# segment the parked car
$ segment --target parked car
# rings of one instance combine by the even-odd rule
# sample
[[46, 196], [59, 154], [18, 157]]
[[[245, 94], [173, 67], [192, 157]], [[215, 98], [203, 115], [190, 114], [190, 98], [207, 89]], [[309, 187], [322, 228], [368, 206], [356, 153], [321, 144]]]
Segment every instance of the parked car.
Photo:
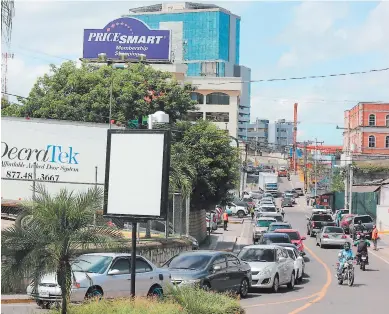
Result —
[[304, 245], [303, 241], [306, 240], [306, 237], [301, 237], [301, 236], [298, 230], [292, 229], [277, 229], [273, 232], [280, 233], [284, 233], [288, 234], [291, 240], [292, 244], [294, 244], [298, 250], [300, 252], [304, 252]]
[[[79, 256], [71, 265], [73, 277], [70, 300], [72, 302], [80, 302], [93, 297], [103, 297], [108, 298], [127, 297], [130, 293], [130, 266], [131, 254], [121, 253], [92, 253]], [[136, 255], [136, 276], [137, 280], [136, 291], [136, 296], [159, 295], [163, 295], [163, 287], [170, 283], [171, 276], [169, 270], [158, 268], [144, 257]], [[62, 300], [61, 291], [54, 272], [43, 276], [39, 283], [36, 292], [32, 284], [27, 287], [27, 294], [32, 298], [36, 300], [37, 304], [43, 308], [49, 308], [51, 304]]]
[[277, 222], [283, 222], [283, 218], [281, 214], [276, 212], [259, 212], [257, 215], [257, 217], [270, 217], [276, 219]]
[[307, 234], [311, 236], [312, 237], [314, 237], [316, 233], [320, 231], [320, 229], [324, 226], [334, 226], [336, 225], [334, 221], [332, 219], [331, 215], [327, 214], [319, 213], [321, 214], [315, 214], [315, 213], [310, 216], [312, 217], [307, 217], [308, 222], [307, 223]]
[[247, 295], [252, 282], [252, 275], [250, 265], [240, 259], [232, 253], [213, 251], [197, 251], [195, 252], [183, 252], [175, 256], [165, 263], [163, 267], [168, 268], [171, 273], [172, 279], [172, 283], [177, 286], [190, 286], [197, 285], [205, 289], [221, 292], [230, 291], [234, 291], [240, 294], [244, 299]]
[[259, 244], [270, 244], [287, 243], [291, 243], [290, 237], [285, 233], [278, 233], [270, 232], [268, 233], [264, 233], [262, 237], [259, 242]]
[[249, 212], [247, 206], [244, 206], [233, 203], [229, 203], [226, 210], [229, 216], [230, 215], [236, 215], [240, 218], [242, 218], [247, 215], [248, 215]]
[[[367, 215], [357, 215], [352, 218], [352, 220], [349, 225], [350, 235], [355, 241], [357, 233], [363, 233], [366, 237], [371, 239], [373, 228], [374, 222], [371, 216]], [[359, 227], [358, 222], [361, 221], [363, 227]]]
[[283, 222], [274, 222], [276, 223], [271, 223], [268, 228], [267, 232], [273, 232], [278, 229], [292, 229], [292, 228], [291, 224]]
[[293, 200], [292, 198], [284, 197], [281, 201], [281, 207], [293, 207]]
[[258, 241], [267, 230], [270, 224], [275, 222], [277, 221], [273, 218], [267, 217], [261, 217], [259, 218], [258, 218], [255, 225], [253, 229], [253, 240], [254, 244]]
[[252, 281], [252, 288], [268, 288], [277, 293], [281, 285], [287, 285], [288, 289], [293, 289], [295, 284], [295, 278], [294, 261], [289, 256], [286, 249], [275, 245], [251, 245], [243, 248], [238, 255], [242, 260], [247, 262], [251, 266], [253, 280]]
[[341, 227], [333, 226], [325, 226], [321, 228], [321, 229], [316, 235], [316, 245], [320, 246], [320, 248], [322, 248], [326, 246], [342, 246], [347, 242], [349, 242], [349, 240], [343, 229]]
[[299, 196], [304, 196], [304, 193], [302, 188], [295, 188], [294, 190], [296, 191]]
[[344, 232], [347, 234], [349, 234], [349, 226], [353, 219], [356, 215], [354, 214], [348, 214], [343, 216], [340, 222], [340, 227], [343, 228]]
[[280, 246], [284, 247], [287, 251], [289, 255], [290, 258], [294, 261], [295, 279], [295, 283], [301, 283], [305, 272], [305, 262], [303, 256], [293, 245], [287, 244], [281, 244]]
[[188, 235], [182, 235], [181, 238], [189, 240], [192, 244], [192, 250], [198, 250], [199, 248], [199, 244], [197, 240], [197, 239], [192, 236]]

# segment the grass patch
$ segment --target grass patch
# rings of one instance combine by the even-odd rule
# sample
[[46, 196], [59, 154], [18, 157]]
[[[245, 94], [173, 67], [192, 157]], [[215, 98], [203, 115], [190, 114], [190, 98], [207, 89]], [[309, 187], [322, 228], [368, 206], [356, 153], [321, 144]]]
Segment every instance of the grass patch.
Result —
[[224, 294], [213, 292], [207, 292], [200, 288], [183, 287], [176, 289], [170, 289], [169, 294], [169, 298], [173, 300], [174, 302], [179, 304], [186, 310], [188, 314], [237, 314], [244, 313], [244, 311], [240, 304], [238, 296], [234, 294]]
[[[178, 304], [174, 303], [171, 301], [158, 301], [157, 299], [143, 298], [136, 298], [134, 301], [130, 299], [119, 299], [109, 300], [91, 301], [78, 305], [72, 305], [69, 307], [68, 314], [139, 314], [189, 314]], [[50, 312], [54, 314], [61, 312], [57, 310], [54, 310]]]

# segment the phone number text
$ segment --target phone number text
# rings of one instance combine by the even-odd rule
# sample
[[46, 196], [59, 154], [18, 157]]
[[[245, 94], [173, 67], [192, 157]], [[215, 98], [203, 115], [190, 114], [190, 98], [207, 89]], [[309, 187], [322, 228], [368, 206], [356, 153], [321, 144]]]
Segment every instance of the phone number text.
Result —
[[[33, 173], [23, 172], [12, 171], [8, 171], [6, 172], [6, 176], [7, 178], [18, 179], [22, 179], [33, 180]], [[51, 181], [55, 182], [59, 180], [59, 175], [41, 174], [40, 174], [36, 176], [36, 180]]]

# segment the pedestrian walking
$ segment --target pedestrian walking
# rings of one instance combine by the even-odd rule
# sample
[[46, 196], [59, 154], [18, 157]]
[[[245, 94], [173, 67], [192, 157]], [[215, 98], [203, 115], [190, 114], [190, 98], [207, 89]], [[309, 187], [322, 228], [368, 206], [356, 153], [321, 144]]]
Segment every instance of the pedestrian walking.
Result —
[[377, 246], [378, 234], [378, 230], [375, 224], [373, 227], [372, 235], [372, 239], [374, 247], [373, 249], [376, 251], [377, 251]]
[[228, 214], [226, 210], [223, 214], [223, 218], [224, 230], [227, 230], [228, 220]]

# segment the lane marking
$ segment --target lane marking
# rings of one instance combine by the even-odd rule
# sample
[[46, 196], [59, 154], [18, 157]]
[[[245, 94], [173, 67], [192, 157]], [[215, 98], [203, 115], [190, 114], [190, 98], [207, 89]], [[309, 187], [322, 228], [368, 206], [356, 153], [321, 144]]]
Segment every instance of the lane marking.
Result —
[[305, 249], [309, 252], [311, 256], [315, 259], [324, 267], [326, 271], [327, 279], [325, 284], [321, 290], [317, 293], [317, 298], [294, 310], [288, 313], [289, 314], [295, 314], [299, 313], [314, 304], [318, 302], [324, 298], [330, 285], [331, 285], [332, 279], [331, 271], [330, 270], [326, 263], [322, 260], [311, 250], [307, 247], [305, 245]]
[[375, 253], [371, 250], [369, 250], [370, 253], [384, 262], [389, 265], [389, 261], [380, 256], [376, 253]]
[[245, 309], [248, 308], [259, 307], [261, 306], [276, 305], [288, 303], [291, 303], [305, 300], [310, 299], [318, 295], [318, 293], [316, 293], [309, 296], [299, 298], [295, 299], [282, 301], [276, 302], [265, 303], [255, 304], [251, 305], [243, 306]]

